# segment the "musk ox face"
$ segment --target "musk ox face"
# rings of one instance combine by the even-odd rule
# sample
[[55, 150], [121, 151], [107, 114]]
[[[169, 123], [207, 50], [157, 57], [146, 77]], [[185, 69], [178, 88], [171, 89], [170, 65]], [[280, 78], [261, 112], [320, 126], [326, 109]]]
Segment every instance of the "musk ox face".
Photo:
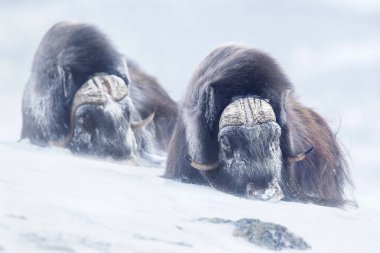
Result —
[[50, 144], [62, 147], [68, 147], [72, 152], [76, 153], [106, 157], [111, 157], [115, 159], [122, 159], [129, 158], [136, 145], [135, 139], [133, 135], [132, 128], [137, 128], [145, 126], [151, 122], [153, 118], [153, 114], [144, 120], [138, 122], [131, 122], [131, 113], [134, 110], [132, 102], [128, 94], [128, 87], [122, 78], [112, 75], [102, 73], [94, 76], [81, 86], [74, 96], [70, 111], [70, 124], [68, 133], [61, 141], [50, 141]]
[[99, 75], [92, 78], [83, 85], [75, 94], [71, 108], [70, 117], [70, 129], [68, 135], [65, 137], [61, 146], [68, 146], [74, 153], [94, 154], [100, 156], [110, 156], [114, 158], [127, 158], [130, 154], [131, 144], [127, 142], [126, 133], [130, 132], [129, 121], [130, 123], [130, 116], [129, 112], [131, 108], [130, 100], [128, 97], [128, 87], [122, 79], [113, 75]]
[[176, 104], [156, 81], [133, 63], [128, 67], [126, 63], [126, 57], [117, 51], [107, 37], [94, 26], [87, 24], [67, 22], [62, 22], [55, 25], [46, 33], [39, 46], [33, 61], [32, 72], [24, 90], [22, 110], [23, 116], [23, 124], [21, 138], [27, 138], [34, 144], [45, 146], [49, 145], [69, 148], [73, 153], [118, 159], [133, 158], [138, 162], [146, 162], [152, 165], [161, 164], [164, 159], [164, 155], [177, 112]]
[[[217, 169], [219, 174], [224, 174], [233, 181], [231, 185], [235, 188], [239, 188], [241, 192], [245, 192], [248, 197], [258, 199], [265, 200], [274, 199], [278, 200], [282, 198], [282, 192], [279, 185], [281, 179], [282, 157], [280, 146], [281, 127], [276, 123], [276, 118], [273, 110], [271, 106], [267, 101], [254, 97], [237, 98], [225, 108], [220, 118], [219, 125], [218, 139], [219, 145], [219, 158], [218, 162], [212, 165], [201, 165], [198, 169], [208, 170]], [[194, 168], [198, 165], [193, 163]]]

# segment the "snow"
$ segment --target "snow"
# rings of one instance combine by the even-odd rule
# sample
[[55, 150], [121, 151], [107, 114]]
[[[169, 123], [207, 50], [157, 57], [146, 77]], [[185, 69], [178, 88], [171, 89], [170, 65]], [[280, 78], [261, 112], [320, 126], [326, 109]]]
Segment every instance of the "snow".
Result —
[[0, 151], [2, 155], [0, 175], [0, 246], [7, 252], [45, 252], [43, 250], [71, 252], [250, 252], [268, 252], [266, 250], [232, 236], [233, 227], [226, 224], [213, 224], [194, 220], [203, 217], [215, 217], [227, 219], [254, 218], [283, 225], [306, 241], [312, 248], [309, 252], [358, 252], [364, 249], [365, 252], [373, 252], [380, 247], [380, 213], [361, 208], [348, 208], [344, 210], [313, 205], [281, 202], [271, 203], [249, 200], [226, 194], [207, 187], [185, 184], [161, 178], [162, 169], [135, 166], [130, 162], [120, 162], [104, 161], [72, 156], [67, 150], [55, 148], [50, 149], [35, 147], [26, 142], [15, 143], [9, 142], [0, 142]]
[[[307, 252], [378, 252], [380, 247], [380, 163], [378, 157], [380, 151], [379, 84], [380, 61], [379, 7], [378, 1], [338, 1], [332, 0], [304, 2], [299, 0], [279, 1], [212, 1], [92, 1], [88, 0], [72, 1], [15, 1], [3, 0], [0, 6], [0, 252], [265, 252], [269, 252], [231, 234], [234, 228], [229, 224], [214, 224], [195, 220], [202, 217], [214, 217], [235, 220], [242, 218], [254, 218], [283, 225], [306, 241], [312, 248]], [[29, 74], [33, 55], [42, 36], [53, 23], [66, 19], [72, 19], [94, 23], [104, 30], [119, 48], [157, 78], [175, 99], [180, 99], [195, 67], [208, 52], [221, 43], [236, 41], [264, 50], [276, 58], [294, 84], [302, 102], [320, 112], [328, 121], [345, 147], [356, 187], [354, 192], [359, 208], [336, 209], [308, 204], [280, 202], [272, 203], [243, 199], [202, 186], [183, 184], [161, 178], [164, 169], [138, 166], [129, 161], [119, 162], [74, 156], [67, 150], [56, 148], [42, 148], [30, 145], [27, 141], [18, 142], [21, 128], [21, 99], [24, 86]]]

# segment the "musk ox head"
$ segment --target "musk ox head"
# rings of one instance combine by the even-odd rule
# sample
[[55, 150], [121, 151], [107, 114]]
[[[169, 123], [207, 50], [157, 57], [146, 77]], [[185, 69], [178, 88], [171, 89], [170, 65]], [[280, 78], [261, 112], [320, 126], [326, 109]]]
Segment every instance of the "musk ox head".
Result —
[[143, 127], [147, 125], [153, 120], [154, 112], [143, 120], [136, 122], [132, 121], [131, 113], [136, 111], [128, 94], [128, 87], [122, 78], [114, 75], [104, 74], [98, 74], [81, 86], [75, 94], [70, 110], [70, 120], [69, 131], [64, 138], [58, 141], [49, 141], [51, 145], [70, 148], [74, 153], [90, 154], [94, 154], [98, 156], [110, 156], [116, 159], [127, 158], [136, 147], [136, 141], [133, 135], [132, 129]]
[[220, 118], [219, 123], [218, 139], [219, 145], [219, 159], [216, 163], [209, 165], [205, 165], [192, 162], [191, 165], [200, 170], [211, 170], [218, 169], [220, 173], [224, 173], [231, 177], [235, 185], [244, 185], [246, 192], [250, 197], [265, 200], [282, 198], [282, 192], [279, 184], [281, 180], [282, 156], [280, 146], [281, 127], [276, 123], [276, 116], [270, 104], [265, 100], [255, 97], [244, 97], [242, 98], [237, 98], [224, 109]]
[[220, 46], [207, 55], [195, 70], [187, 89], [169, 148], [165, 177], [180, 180], [184, 182], [209, 185], [217, 189], [237, 195], [263, 200], [276, 200], [281, 199], [303, 201], [329, 205], [341, 205], [344, 201], [344, 189], [351, 181], [344, 157], [337, 142], [334, 134], [321, 116], [313, 110], [298, 102], [293, 86], [272, 57], [256, 49], [234, 44]]
[[[117, 51], [107, 37], [94, 26], [80, 23], [64, 22], [55, 25], [49, 30], [42, 40], [34, 58], [31, 75], [24, 91], [23, 102], [23, 121], [22, 138], [29, 138], [33, 144], [58, 146], [68, 148], [75, 153], [120, 159], [124, 159], [144, 153], [155, 152], [153, 128], [145, 128], [154, 118], [155, 105], [145, 98], [139, 89], [131, 86], [136, 84], [131, 80], [125, 57]], [[148, 89], [145, 83], [138, 86], [149, 90], [145, 93], [153, 93], [154, 89]], [[158, 84], [150, 84], [157, 90], [161, 89]], [[163, 103], [171, 99], [166, 96]], [[162, 91], [159, 96], [166, 93]]]
[[[209, 183], [217, 188], [222, 188], [227, 191], [236, 192], [246, 195], [249, 198], [274, 201], [281, 200], [284, 196], [282, 188], [282, 182], [283, 156], [280, 145], [281, 133], [281, 128], [277, 122], [274, 110], [268, 100], [250, 96], [251, 97], [244, 97], [234, 98], [232, 103], [225, 107], [220, 117], [219, 122], [217, 138], [219, 146], [218, 161], [212, 164], [200, 164], [190, 160], [190, 165], [200, 171]], [[287, 162], [292, 163], [301, 161], [307, 157], [313, 149], [313, 146], [304, 152], [292, 157], [287, 158]], [[224, 183], [219, 183], [222, 178]]]

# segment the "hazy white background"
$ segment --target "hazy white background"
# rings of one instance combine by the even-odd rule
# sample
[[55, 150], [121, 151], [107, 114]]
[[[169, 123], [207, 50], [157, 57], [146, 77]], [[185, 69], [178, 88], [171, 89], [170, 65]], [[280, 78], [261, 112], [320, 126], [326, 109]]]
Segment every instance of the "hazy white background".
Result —
[[[312, 247], [311, 252], [377, 252], [380, 247], [380, 85], [380, 0], [321, 0], [209, 1], [205, 0], [191, 1], [163, 1], [83, 0], [58, 1], [0, 0], [0, 251], [11, 252], [110, 252], [268, 252], [232, 236], [232, 228], [226, 225], [200, 224], [191, 221], [203, 216], [233, 219], [256, 218], [285, 225], [293, 232], [303, 237]], [[38, 148], [25, 142], [17, 143], [21, 128], [21, 101], [23, 88], [28, 78], [34, 53], [43, 35], [54, 23], [68, 19], [93, 23], [102, 29], [121, 51], [136, 61], [149, 73], [157, 78], [175, 100], [180, 101], [192, 72], [200, 61], [215, 47], [226, 42], [238, 42], [263, 50], [275, 57], [294, 85], [302, 103], [314, 108], [326, 118], [345, 148], [356, 185], [355, 195], [360, 205], [359, 209], [342, 210], [317, 206], [282, 202], [274, 204], [243, 199], [204, 187], [183, 184], [160, 178], [162, 169], [137, 167], [125, 162], [119, 163], [74, 157], [67, 150]]]

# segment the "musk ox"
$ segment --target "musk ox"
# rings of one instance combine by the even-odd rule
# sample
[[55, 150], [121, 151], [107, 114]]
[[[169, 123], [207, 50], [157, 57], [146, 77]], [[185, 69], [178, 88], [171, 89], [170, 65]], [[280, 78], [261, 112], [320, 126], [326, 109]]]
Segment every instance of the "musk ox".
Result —
[[146, 74], [135, 64], [129, 62], [127, 67], [126, 57], [118, 52], [105, 35], [92, 25], [69, 22], [62, 22], [53, 26], [46, 34], [42, 40], [35, 55], [32, 67], [31, 75], [26, 85], [23, 96], [22, 110], [23, 122], [21, 138], [28, 138], [31, 143], [43, 146], [52, 145], [70, 148], [73, 153], [123, 159], [132, 157], [144, 161], [159, 162], [165, 153], [173, 130], [177, 113], [177, 106], [155, 79]]
[[237, 45], [226, 45], [217, 48], [206, 57], [195, 71], [186, 92], [169, 147], [165, 177], [190, 183], [205, 184], [233, 194], [261, 200], [291, 200], [329, 205], [340, 205], [344, 203], [345, 186], [352, 185], [344, 157], [334, 135], [323, 118], [313, 110], [299, 103], [294, 94], [294, 87], [271, 57], [257, 50]]

